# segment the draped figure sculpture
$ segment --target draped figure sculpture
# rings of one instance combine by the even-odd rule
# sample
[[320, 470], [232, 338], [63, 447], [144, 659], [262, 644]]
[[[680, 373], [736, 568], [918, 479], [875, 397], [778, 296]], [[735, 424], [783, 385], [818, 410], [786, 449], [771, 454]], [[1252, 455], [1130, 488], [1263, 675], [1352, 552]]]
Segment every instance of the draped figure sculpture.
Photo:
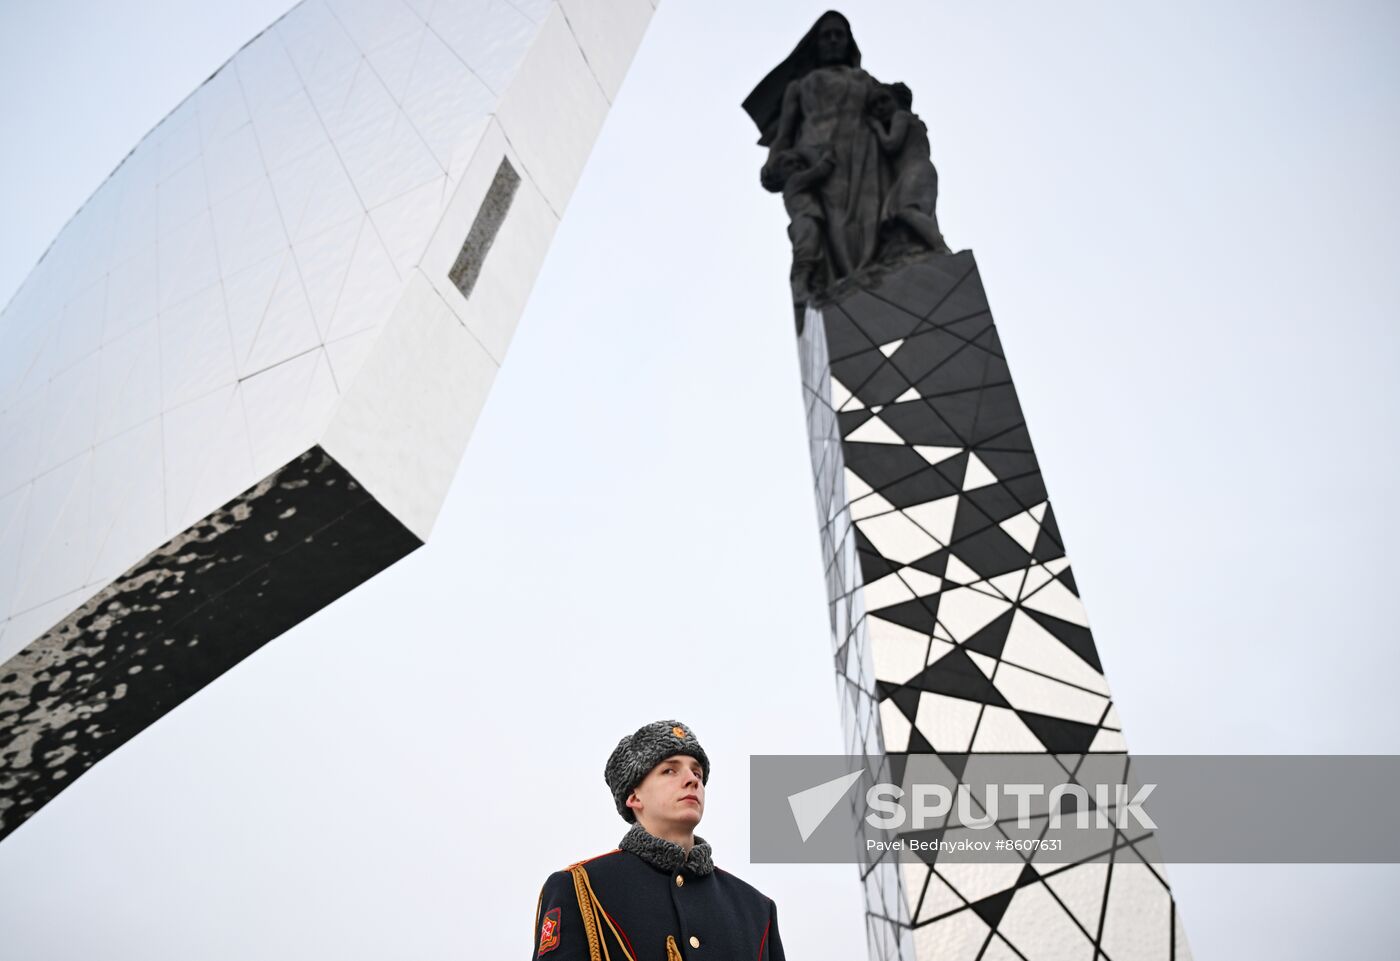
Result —
[[790, 55], [760, 82], [743, 105], [760, 130], [759, 144], [770, 148], [759, 178], [765, 189], [782, 195], [791, 220], [788, 233], [793, 245], [792, 293], [799, 310], [841, 281], [861, 276], [878, 261], [915, 252], [947, 253], [934, 213], [937, 178], [929, 159], [926, 128], [905, 103], [886, 104], [900, 86], [886, 87], [861, 68], [861, 55], [845, 16], [830, 10], [819, 18]]

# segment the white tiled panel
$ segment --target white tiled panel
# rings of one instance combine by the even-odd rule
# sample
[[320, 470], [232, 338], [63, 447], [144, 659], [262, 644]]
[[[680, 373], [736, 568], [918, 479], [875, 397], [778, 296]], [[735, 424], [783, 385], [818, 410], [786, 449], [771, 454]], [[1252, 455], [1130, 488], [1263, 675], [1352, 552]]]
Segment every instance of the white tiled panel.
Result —
[[[528, 0], [304, 0], [232, 58], [147, 135], [68, 223], [0, 316], [0, 661], [9, 658], [150, 551], [313, 444], [321, 443], [420, 538], [428, 533], [567, 201], [653, 10], [650, 0]], [[468, 302], [446, 277], [503, 156], [523, 178]]]

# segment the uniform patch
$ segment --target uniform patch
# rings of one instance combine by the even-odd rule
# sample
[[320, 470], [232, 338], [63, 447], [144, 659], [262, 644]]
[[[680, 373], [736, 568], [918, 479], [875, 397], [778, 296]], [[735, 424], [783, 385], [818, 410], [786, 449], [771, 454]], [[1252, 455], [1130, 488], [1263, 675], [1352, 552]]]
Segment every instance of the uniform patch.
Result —
[[546, 913], [541, 923], [540, 940], [537, 956], [541, 956], [557, 948], [560, 942], [561, 930], [561, 910], [558, 906]]
[[680, 739], [684, 739], [686, 735], [686, 732], [684, 728], [679, 726], [674, 726], [672, 729], [672, 735]]

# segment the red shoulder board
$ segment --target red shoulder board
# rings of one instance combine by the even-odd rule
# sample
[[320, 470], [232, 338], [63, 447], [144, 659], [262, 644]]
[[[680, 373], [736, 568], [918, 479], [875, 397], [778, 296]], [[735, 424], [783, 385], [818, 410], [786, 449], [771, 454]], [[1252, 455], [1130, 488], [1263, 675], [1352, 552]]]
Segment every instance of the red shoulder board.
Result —
[[557, 948], [560, 942], [561, 912], [560, 907], [554, 907], [545, 914], [541, 922], [539, 946], [537, 956], [541, 956]]

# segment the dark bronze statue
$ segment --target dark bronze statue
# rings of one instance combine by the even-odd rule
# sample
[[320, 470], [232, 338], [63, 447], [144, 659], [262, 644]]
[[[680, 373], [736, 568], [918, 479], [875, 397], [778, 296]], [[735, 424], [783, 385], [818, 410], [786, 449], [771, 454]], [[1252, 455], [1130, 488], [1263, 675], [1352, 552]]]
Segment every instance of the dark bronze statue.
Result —
[[766, 190], [782, 193], [790, 219], [789, 234], [793, 247], [792, 291], [799, 309], [844, 281], [859, 282], [872, 266], [913, 255], [949, 253], [936, 219], [937, 173], [930, 159], [927, 128], [911, 110], [912, 95], [904, 84], [882, 85], [860, 67], [860, 53], [845, 16], [832, 10], [822, 15], [788, 58], [770, 72], [743, 103], [761, 133], [759, 143], [770, 150], [759, 179]]

